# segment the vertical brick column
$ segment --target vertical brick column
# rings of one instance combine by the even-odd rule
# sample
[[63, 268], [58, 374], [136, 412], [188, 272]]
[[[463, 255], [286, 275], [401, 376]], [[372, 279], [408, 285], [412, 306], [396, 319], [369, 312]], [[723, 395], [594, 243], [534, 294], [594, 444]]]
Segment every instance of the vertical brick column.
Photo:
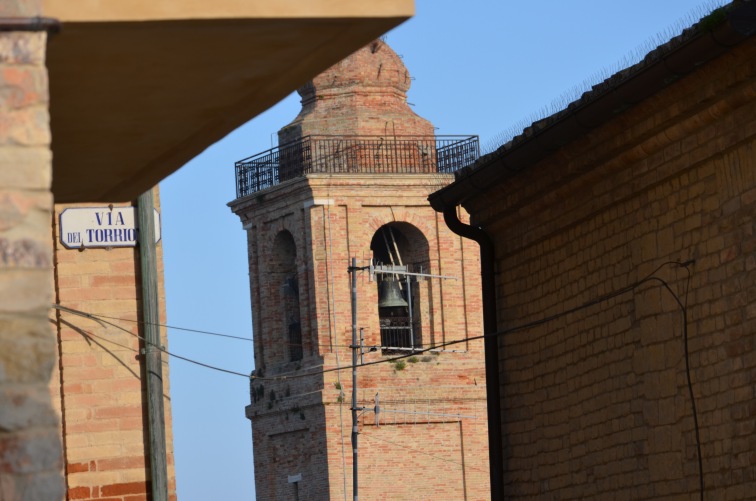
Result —
[[[73, 205], [56, 205], [54, 232], [56, 294], [58, 302], [65, 307], [103, 318], [101, 322], [62, 310], [57, 316], [60, 362], [57, 376], [60, 386], [59, 403], [63, 424], [67, 487], [70, 500], [104, 499], [131, 501], [149, 496], [149, 444], [147, 432], [147, 401], [143, 357], [140, 350], [143, 346], [144, 329], [140, 326], [141, 290], [138, 247], [67, 249], [60, 242], [59, 214], [67, 208], [102, 207], [108, 204], [77, 204]], [[169, 491], [169, 499], [175, 499], [175, 475], [173, 458], [167, 358], [163, 357], [163, 373]], [[166, 321], [163, 271], [162, 244], [157, 245], [159, 299], [161, 324]], [[161, 327], [161, 343], [167, 347], [167, 332]], [[155, 188], [155, 204], [159, 209], [159, 196]], [[113, 206], [126, 207], [130, 205], [121, 203]]]
[[[57, 419], [49, 395], [48, 384], [55, 359], [55, 341], [47, 316], [52, 298], [52, 271], [50, 223], [52, 213], [50, 136], [48, 114], [48, 92], [45, 56], [46, 33], [7, 32], [0, 34], [0, 500], [55, 500], [64, 497], [64, 485], [61, 475], [61, 447], [57, 431]], [[40, 8], [37, 1], [14, 0], [0, 4], [0, 17], [27, 17], [39, 14]]]

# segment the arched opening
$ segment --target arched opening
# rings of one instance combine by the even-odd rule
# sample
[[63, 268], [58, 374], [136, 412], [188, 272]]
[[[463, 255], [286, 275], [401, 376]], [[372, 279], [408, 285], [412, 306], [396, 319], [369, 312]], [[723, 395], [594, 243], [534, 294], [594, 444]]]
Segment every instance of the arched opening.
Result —
[[424, 324], [427, 324], [429, 298], [426, 291], [427, 287], [422, 287], [423, 278], [407, 273], [427, 273], [430, 265], [428, 241], [420, 231], [409, 223], [388, 223], [377, 230], [371, 241], [371, 249], [377, 272], [378, 302], [377, 306], [381, 333], [381, 345], [384, 352], [415, 350], [423, 348], [423, 338]]
[[285, 357], [290, 361], [297, 361], [303, 359], [303, 349], [300, 317], [299, 290], [296, 262], [296, 246], [293, 236], [287, 231], [280, 231], [274, 240], [270, 271], [273, 281], [272, 286], [280, 291], [280, 310], [281, 314], [280, 333], [283, 338], [285, 349], [276, 351], [283, 351]]

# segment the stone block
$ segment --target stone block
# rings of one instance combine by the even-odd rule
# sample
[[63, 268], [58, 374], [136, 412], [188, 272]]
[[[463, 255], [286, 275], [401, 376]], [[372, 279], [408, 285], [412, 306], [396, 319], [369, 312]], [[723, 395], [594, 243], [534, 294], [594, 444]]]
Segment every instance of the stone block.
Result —
[[17, 317], [5, 315], [0, 315], [0, 381], [17, 383], [40, 382], [44, 383], [49, 380], [52, 368], [55, 361], [55, 341], [51, 327], [46, 317]]
[[50, 269], [14, 270], [6, 270], [0, 269], [0, 313], [43, 312], [48, 310], [53, 301], [52, 286], [52, 275]]
[[[45, 53], [47, 38], [47, 34], [43, 32], [5, 32], [0, 35], [0, 64], [29, 65], [43, 65], [45, 60]], [[37, 12], [31, 15], [37, 15]]]
[[48, 190], [51, 184], [51, 167], [52, 155], [49, 148], [32, 148], [17, 146], [7, 146], [2, 148], [0, 175], [0, 185], [5, 189], [23, 189]]
[[62, 449], [56, 426], [45, 428], [35, 428], [9, 433], [0, 433], [0, 471], [21, 474], [34, 474], [57, 470], [62, 467]]
[[[13, 239], [4, 238], [0, 236], [0, 271], [4, 268], [40, 268], [49, 269], [52, 264], [52, 253], [50, 247], [36, 240], [27, 238]], [[9, 224], [13, 224], [12, 218], [10, 218]]]
[[0, 388], [0, 432], [18, 431], [26, 428], [39, 427], [54, 427], [58, 425], [58, 420], [50, 405], [49, 392], [43, 382], [42, 382], [37, 384], [19, 384], [15, 385], [3, 384]]
[[41, 146], [49, 145], [51, 141], [51, 137], [49, 125], [49, 113], [46, 105], [38, 105], [12, 110], [6, 110], [0, 117], [0, 145]]
[[14, 475], [3, 473], [0, 477], [0, 500], [24, 501], [58, 500], [66, 498], [65, 484], [61, 475], [58, 471], [27, 475]]

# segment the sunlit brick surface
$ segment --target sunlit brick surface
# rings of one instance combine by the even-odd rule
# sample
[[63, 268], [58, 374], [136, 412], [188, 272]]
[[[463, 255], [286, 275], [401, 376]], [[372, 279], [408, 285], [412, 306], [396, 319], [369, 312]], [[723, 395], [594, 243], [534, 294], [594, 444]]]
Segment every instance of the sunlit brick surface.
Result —
[[[107, 318], [105, 323], [61, 311], [51, 317], [57, 326], [60, 362], [52, 381], [54, 400], [62, 419], [61, 431], [64, 448], [69, 499], [83, 500], [104, 498], [116, 500], [146, 499], [150, 492], [147, 406], [141, 350], [144, 332], [137, 322], [142, 307], [138, 247], [67, 249], [60, 243], [57, 215], [66, 208], [88, 205], [56, 206], [55, 245], [55, 277], [57, 302], [66, 307]], [[168, 461], [169, 497], [175, 500], [175, 478], [173, 460], [168, 363], [163, 355], [163, 375]], [[165, 323], [165, 296], [163, 286], [162, 246], [158, 244], [159, 297], [161, 322]], [[161, 328], [162, 344], [167, 345], [166, 332]]]

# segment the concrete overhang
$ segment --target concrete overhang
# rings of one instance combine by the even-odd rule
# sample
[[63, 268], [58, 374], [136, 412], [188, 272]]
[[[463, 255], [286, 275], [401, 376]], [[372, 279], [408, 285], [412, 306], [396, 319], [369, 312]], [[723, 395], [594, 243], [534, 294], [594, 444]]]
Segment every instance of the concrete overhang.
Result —
[[49, 76], [53, 161], [53, 191], [56, 202], [104, 202], [132, 200], [234, 129], [267, 109], [311, 78], [408, 18], [415, 12], [413, 0], [375, 0], [368, 2], [349, 0], [187, 0], [170, 2], [149, 0], [43, 0], [43, 16], [60, 19], [62, 31], [49, 36], [47, 58]]

